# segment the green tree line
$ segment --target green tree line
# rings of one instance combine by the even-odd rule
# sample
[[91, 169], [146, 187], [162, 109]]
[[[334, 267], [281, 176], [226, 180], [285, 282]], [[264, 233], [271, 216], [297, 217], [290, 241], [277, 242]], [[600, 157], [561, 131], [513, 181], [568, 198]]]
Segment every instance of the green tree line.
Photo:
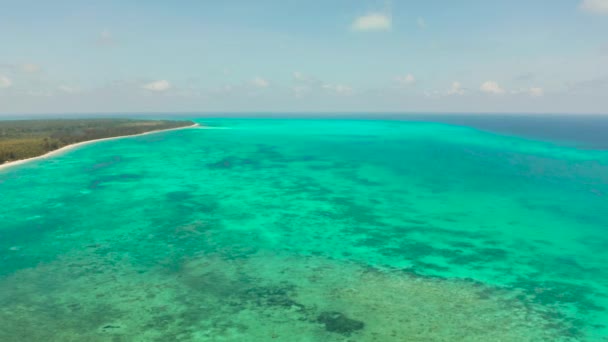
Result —
[[62, 120], [22, 120], [0, 121], [0, 164], [12, 161], [39, 156], [52, 151], [71, 144], [98, 139], [137, 134], [158, 130], [185, 127], [195, 124], [190, 121], [151, 120], [109, 119], [64, 119]]

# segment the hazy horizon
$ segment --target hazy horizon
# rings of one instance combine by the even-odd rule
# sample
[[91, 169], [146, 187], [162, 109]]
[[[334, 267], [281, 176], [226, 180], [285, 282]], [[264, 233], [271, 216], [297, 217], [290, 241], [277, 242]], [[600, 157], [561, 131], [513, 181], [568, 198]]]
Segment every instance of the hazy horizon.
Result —
[[595, 113], [591, 112], [486, 112], [464, 111], [458, 112], [442, 111], [333, 111], [335, 112], [327, 111], [199, 111], [193, 110], [191, 111], [121, 111], [99, 112], [92, 111], [88, 112], [83, 111], [51, 112], [28, 112], [20, 113], [12, 112], [0, 113], [0, 118], [15, 116], [18, 117], [42, 117], [65, 116], [130, 116], [149, 115], [172, 116], [214, 117], [216, 116], [239, 117], [259, 116], [263, 117], [267, 116], [271, 117], [312, 116], [316, 115], [341, 116], [357, 116], [361, 115], [370, 117], [382, 115], [410, 116], [411, 115], [426, 115], [433, 116], [438, 115], [442, 116], [446, 115], [463, 116], [569, 116], [583, 117], [588, 116], [594, 117], [601, 116], [608, 116], [608, 112], [599, 112]]

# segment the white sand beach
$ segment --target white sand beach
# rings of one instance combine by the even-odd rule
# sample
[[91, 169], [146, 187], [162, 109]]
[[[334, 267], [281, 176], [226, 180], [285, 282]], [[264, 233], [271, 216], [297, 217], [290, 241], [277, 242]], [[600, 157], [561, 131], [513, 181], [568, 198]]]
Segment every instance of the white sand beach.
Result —
[[114, 140], [118, 139], [141, 136], [163, 132], [187, 129], [195, 128], [196, 127], [200, 127], [200, 124], [195, 124], [190, 126], [175, 128], [168, 129], [156, 130], [138, 134], [129, 135], [114, 137], [86, 141], [65, 146], [59, 149], [50, 152], [43, 155], [26, 159], [18, 160], [5, 163], [0, 165], [0, 171], [16, 166], [20, 165], [36, 160], [44, 159], [52, 157], [86, 145], [104, 141]]

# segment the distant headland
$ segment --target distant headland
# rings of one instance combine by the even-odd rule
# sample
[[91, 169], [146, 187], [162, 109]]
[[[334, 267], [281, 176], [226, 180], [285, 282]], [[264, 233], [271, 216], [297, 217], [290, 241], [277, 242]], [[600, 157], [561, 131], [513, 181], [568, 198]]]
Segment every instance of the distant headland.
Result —
[[26, 120], [0, 121], [0, 169], [20, 164], [33, 159], [44, 158], [84, 144], [99, 141], [152, 133], [169, 130], [181, 129], [198, 126], [199, 125], [191, 121], [163, 120], [104, 119], [50, 119], [48, 120]]

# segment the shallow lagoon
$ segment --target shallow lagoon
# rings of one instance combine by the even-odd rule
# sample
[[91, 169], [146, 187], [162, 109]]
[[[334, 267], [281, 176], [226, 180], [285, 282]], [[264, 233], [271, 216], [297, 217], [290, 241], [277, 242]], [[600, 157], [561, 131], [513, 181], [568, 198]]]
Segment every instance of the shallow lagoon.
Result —
[[192, 129], [98, 143], [49, 159], [0, 172], [0, 340], [5, 341], [168, 341], [267, 341], [605, 341], [608, 337], [608, 233], [608, 151], [576, 149], [558, 144], [482, 132], [474, 129], [436, 123], [353, 120], [200, 120], [200, 124], [224, 129]]

